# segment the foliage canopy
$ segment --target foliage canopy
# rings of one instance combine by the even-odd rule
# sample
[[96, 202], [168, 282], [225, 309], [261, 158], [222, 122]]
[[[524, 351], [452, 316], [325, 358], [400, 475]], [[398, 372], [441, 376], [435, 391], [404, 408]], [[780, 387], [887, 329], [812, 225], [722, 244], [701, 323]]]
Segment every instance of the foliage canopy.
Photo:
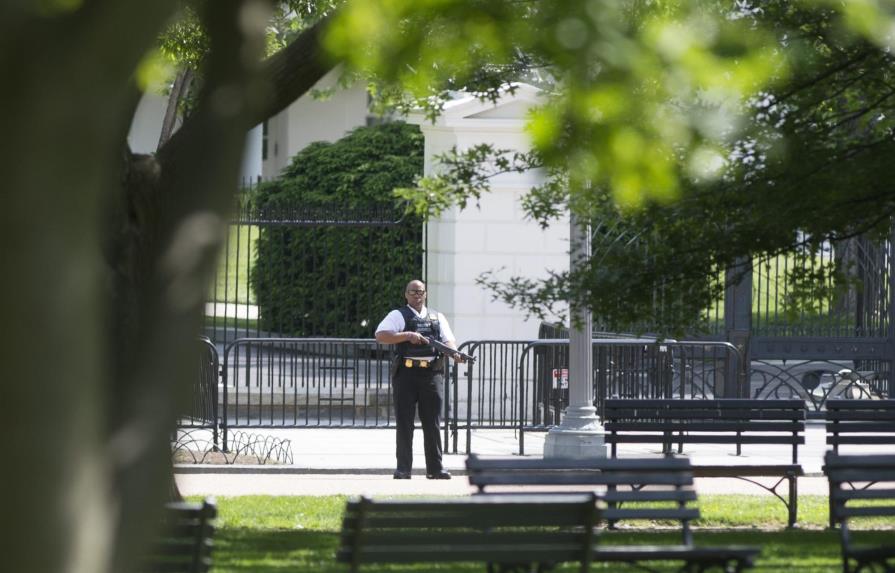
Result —
[[[295, 212], [312, 214], [303, 223], [262, 225], [257, 247], [258, 254], [251, 278], [259, 306], [263, 329], [285, 335], [368, 338], [381, 318], [393, 308], [408, 279], [422, 276], [422, 221], [419, 217], [402, 213], [403, 207], [391, 193], [395, 188], [409, 186], [423, 173], [423, 139], [418, 127], [399, 123], [388, 123], [375, 126], [358, 128], [334, 143], [315, 142], [297, 154], [279, 178], [260, 187], [256, 201], [258, 211], [273, 213]], [[352, 226], [322, 225], [316, 220], [315, 211], [372, 222]], [[394, 217], [389, 224], [376, 223], [375, 219], [381, 212]]]
[[[653, 317], [655, 331], [675, 334], [700, 325], [700, 317], [726, 285], [716, 278], [732, 267], [731, 281], [746, 272], [753, 262], [793, 250], [807, 259], [822, 245], [869, 232], [878, 238], [887, 235], [895, 199], [888, 183], [893, 130], [890, 39], [881, 23], [892, 22], [889, 7], [873, 3], [688, 1], [619, 3], [595, 0], [582, 2], [475, 2], [391, 3], [357, 2], [341, 15], [328, 41], [344, 46], [345, 37], [363, 38], [369, 50], [338, 52], [355, 65], [408, 86], [424, 105], [436, 111], [452, 85], [475, 84], [480, 69], [503, 70], [491, 78], [525, 79], [511, 64], [523, 60], [548, 72], [544, 104], [533, 111], [529, 124], [534, 151], [520, 155], [486, 145], [443, 155], [444, 173], [421, 181], [415, 193], [402, 192], [424, 213], [465, 201], [487, 191], [489, 170], [545, 169], [550, 177], [523, 201], [528, 216], [547, 226], [568, 207], [593, 226], [594, 257], [586, 267], [536, 282], [519, 276], [504, 282], [486, 274], [479, 279], [499, 297], [533, 314], [544, 316], [552, 306], [572, 299], [620, 329], [639, 328], [645, 316]], [[802, 288], [793, 304], [803, 310], [816, 306], [817, 289]], [[478, 87], [481, 97], [497, 97], [502, 87], [497, 83]], [[847, 275], [846, 270], [833, 266], [816, 280]], [[397, 65], [413, 53], [414, 66]], [[438, 54], [449, 54], [448, 64], [438, 60]], [[804, 276], [789, 279], [804, 286]]]

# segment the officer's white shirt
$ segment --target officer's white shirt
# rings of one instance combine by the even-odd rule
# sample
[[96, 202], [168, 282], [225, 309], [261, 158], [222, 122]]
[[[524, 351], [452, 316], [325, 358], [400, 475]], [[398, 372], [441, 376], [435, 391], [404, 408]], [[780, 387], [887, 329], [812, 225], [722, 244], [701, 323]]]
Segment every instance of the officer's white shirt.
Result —
[[[403, 332], [406, 326], [404, 318], [401, 312], [397, 309], [390, 311], [377, 327], [376, 332], [388, 331], [398, 333]], [[434, 314], [439, 322], [441, 335], [441, 342], [455, 341], [454, 335], [447, 320], [443, 314], [436, 311]], [[415, 315], [426, 318], [429, 314], [428, 308], [425, 306], [421, 307], [421, 312], [417, 312], [412, 306], [407, 305]]]

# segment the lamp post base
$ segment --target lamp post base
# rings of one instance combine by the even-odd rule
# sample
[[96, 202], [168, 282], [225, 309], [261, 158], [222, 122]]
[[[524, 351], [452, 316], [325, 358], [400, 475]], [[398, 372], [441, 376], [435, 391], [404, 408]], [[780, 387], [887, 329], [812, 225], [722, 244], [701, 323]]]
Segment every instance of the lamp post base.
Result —
[[605, 443], [605, 432], [593, 407], [574, 408], [570, 406], [565, 412], [561, 423], [549, 431], [546, 437], [544, 448], [544, 458], [589, 459], [607, 457], [607, 447]]

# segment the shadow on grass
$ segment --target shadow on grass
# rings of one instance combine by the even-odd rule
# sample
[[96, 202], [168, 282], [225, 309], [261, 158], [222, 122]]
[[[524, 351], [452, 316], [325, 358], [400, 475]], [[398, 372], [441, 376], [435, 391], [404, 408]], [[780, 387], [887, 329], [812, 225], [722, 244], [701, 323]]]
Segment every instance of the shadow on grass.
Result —
[[279, 573], [286, 571], [313, 571], [328, 572], [345, 571], [344, 567], [336, 563], [334, 557], [339, 541], [338, 535], [331, 532], [259, 530], [247, 529], [222, 529], [216, 534], [213, 573], [228, 572]]
[[[213, 573], [270, 573], [301, 572], [346, 573], [349, 567], [334, 560], [339, 543], [339, 534], [331, 531], [314, 531], [258, 530], [235, 528], [220, 529], [216, 538]], [[838, 533], [831, 531], [751, 531], [699, 532], [695, 534], [696, 545], [746, 545], [762, 547], [762, 553], [752, 571], [759, 572], [816, 573], [832, 573], [841, 571], [841, 565]], [[646, 545], [675, 543], [680, 537], [676, 534], [640, 531], [615, 531], [601, 534], [601, 543]], [[430, 564], [422, 563], [409, 565], [365, 566], [361, 571], [421, 573], [436, 571], [464, 573], [485, 571], [485, 564]], [[891, 543], [893, 531], [867, 531], [858, 534], [872, 544]], [[634, 567], [615, 564], [593, 563], [591, 570], [596, 571], [640, 571]], [[679, 563], [656, 564], [655, 570], [663, 572], [679, 571]], [[579, 571], [578, 565], [569, 563], [556, 568], [556, 572]]]

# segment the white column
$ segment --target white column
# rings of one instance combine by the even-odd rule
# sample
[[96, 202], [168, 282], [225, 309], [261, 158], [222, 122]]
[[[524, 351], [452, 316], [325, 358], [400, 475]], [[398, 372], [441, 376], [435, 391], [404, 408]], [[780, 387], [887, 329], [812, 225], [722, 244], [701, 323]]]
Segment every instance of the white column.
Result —
[[[592, 315], [589, 308], [576, 306], [570, 301], [571, 320], [570, 334], [569, 405], [563, 414], [561, 423], [547, 433], [544, 450], [544, 458], [565, 458], [578, 459], [606, 457], [605, 432], [596, 413], [592, 380], [593, 363], [592, 344]], [[573, 212], [570, 218], [570, 270], [575, 271], [591, 257], [590, 226], [585, 222], [579, 222]]]

